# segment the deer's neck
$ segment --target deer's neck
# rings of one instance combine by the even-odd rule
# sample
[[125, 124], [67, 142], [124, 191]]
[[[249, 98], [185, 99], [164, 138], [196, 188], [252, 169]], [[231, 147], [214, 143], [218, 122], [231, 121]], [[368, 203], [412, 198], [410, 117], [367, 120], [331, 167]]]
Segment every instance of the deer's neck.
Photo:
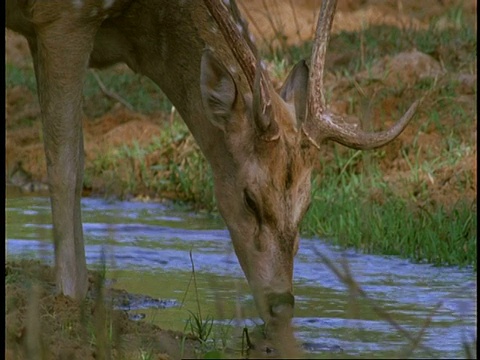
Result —
[[[224, 140], [223, 132], [210, 123], [204, 114], [200, 90], [200, 65], [203, 49], [207, 46], [214, 49], [226, 62], [225, 66], [235, 66], [235, 62], [220, 32], [214, 29], [215, 26], [201, 0], [180, 1], [170, 0], [136, 0], [119, 17], [106, 20], [98, 33], [91, 60], [92, 66], [104, 66], [109, 62], [124, 61], [135, 71], [147, 76], [158, 85], [171, 101], [187, 125], [213, 168], [231, 166]], [[107, 53], [120, 52], [118, 58], [105, 58], [106, 49], [110, 47], [113, 49]]]

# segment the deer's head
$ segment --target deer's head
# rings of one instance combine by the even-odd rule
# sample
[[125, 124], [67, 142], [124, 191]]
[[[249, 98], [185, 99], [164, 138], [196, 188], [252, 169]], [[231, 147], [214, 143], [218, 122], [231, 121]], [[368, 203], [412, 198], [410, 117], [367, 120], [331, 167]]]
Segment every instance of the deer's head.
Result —
[[323, 93], [323, 69], [325, 52], [335, 8], [335, 1], [323, 1], [318, 23], [310, 71], [304, 60], [294, 67], [279, 92], [275, 92], [268, 76], [239, 32], [221, 2], [204, 0], [222, 31], [245, 75], [251, 91], [242, 92], [232, 73], [208, 49], [204, 52], [201, 64], [201, 91], [204, 108], [210, 121], [223, 131], [232, 164], [233, 173], [215, 174], [215, 191], [219, 209], [229, 229], [237, 256], [253, 292], [257, 308], [263, 320], [269, 323], [292, 318], [294, 302], [292, 281], [293, 273], [293, 260], [299, 245], [299, 225], [310, 204], [310, 175], [317, 149], [324, 140], [332, 140], [355, 149], [370, 149], [384, 145], [399, 135], [415, 112], [416, 102], [391, 129], [378, 133], [367, 133], [343, 122], [341, 116], [334, 114], [327, 109]]

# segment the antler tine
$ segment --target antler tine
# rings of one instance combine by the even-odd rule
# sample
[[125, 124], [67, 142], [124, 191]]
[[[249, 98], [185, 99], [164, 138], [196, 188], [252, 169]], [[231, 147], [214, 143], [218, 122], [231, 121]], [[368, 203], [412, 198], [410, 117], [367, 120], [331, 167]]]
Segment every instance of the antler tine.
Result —
[[[255, 46], [249, 46], [249, 43], [253, 44], [250, 40], [241, 35], [238, 26], [244, 24], [235, 24], [224, 4], [219, 0], [203, 0], [206, 6], [215, 20], [218, 26], [245, 75], [251, 90], [254, 95], [254, 102], [259, 110], [254, 117], [257, 125], [262, 133], [269, 132], [264, 139], [273, 140], [278, 138], [277, 133], [278, 128], [271, 119], [271, 100], [269, 86], [270, 83], [267, 72], [263, 70], [260, 59], [256, 59], [256, 50]], [[233, 12], [237, 11], [236, 17], [240, 17], [238, 8], [233, 0], [229, 0], [233, 3], [232, 9]], [[244, 27], [243, 32], [248, 31]]]
[[325, 56], [332, 26], [336, 5], [336, 0], [323, 0], [321, 10], [318, 18], [314, 44], [311, 60], [311, 68], [309, 77], [308, 98], [307, 103], [309, 113], [307, 118], [315, 119], [319, 119], [321, 115], [326, 108], [326, 102], [324, 93], [323, 80], [325, 61]]
[[378, 148], [393, 140], [401, 133], [413, 116], [420, 102], [418, 101], [414, 102], [401, 119], [396, 122], [390, 129], [380, 132], [366, 132], [356, 127], [346, 123], [342, 117], [331, 112], [327, 109], [323, 84], [323, 77], [325, 65], [325, 56], [334, 16], [336, 5], [336, 0], [323, 0], [321, 9], [317, 24], [314, 47], [312, 52], [311, 67], [309, 78], [307, 102], [307, 109], [306, 120], [302, 128], [303, 132], [312, 145], [319, 149], [320, 142], [328, 139], [342, 144], [348, 147], [361, 150]]
[[247, 78], [248, 83], [252, 91], [254, 86], [257, 63], [256, 56], [254, 53], [255, 49], [253, 49], [248, 45], [247, 40], [241, 35], [237, 25], [231, 20], [231, 15], [223, 3], [218, 0], [203, 0], [206, 6], [219, 27], [230, 48]]

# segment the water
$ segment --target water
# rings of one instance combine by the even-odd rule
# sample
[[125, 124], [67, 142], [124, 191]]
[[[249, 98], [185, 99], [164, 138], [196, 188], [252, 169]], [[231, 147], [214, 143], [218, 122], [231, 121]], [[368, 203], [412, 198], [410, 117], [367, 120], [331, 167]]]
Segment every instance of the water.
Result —
[[[418, 334], [428, 317], [434, 314], [423, 336], [422, 347], [415, 350], [412, 357], [436, 357], [440, 358], [465, 357], [461, 342], [476, 337], [476, 274], [470, 269], [460, 269], [453, 267], [436, 267], [426, 264], [413, 264], [408, 261], [394, 257], [367, 255], [337, 249], [318, 239], [302, 239], [295, 263], [294, 283], [296, 298], [294, 325], [297, 337], [311, 357], [343, 358], [348, 357], [377, 358], [402, 356], [409, 347], [409, 341], [389, 323], [381, 319], [366, 300], [353, 301], [346, 287], [319, 258], [318, 253], [325, 255], [336, 265], [347, 263], [350, 272], [376, 306], [390, 313], [399, 325], [413, 335]], [[215, 329], [231, 329], [228, 336], [237, 339], [243, 325], [259, 323], [249, 290], [232, 248], [228, 233], [219, 217], [182, 211], [158, 203], [124, 202], [84, 198], [82, 203], [87, 262], [92, 269], [106, 262], [108, 268], [107, 277], [114, 287], [122, 288], [132, 293], [146, 295], [149, 300], [131, 307], [130, 315], [157, 323], [160, 327], [183, 330], [190, 313], [198, 313], [197, 295], [192, 284], [192, 259], [195, 269], [199, 301], [204, 318], [208, 314], [216, 318]], [[53, 261], [49, 199], [42, 197], [12, 197], [6, 199], [6, 249], [8, 257], [23, 257]], [[146, 307], [152, 299], [160, 298], [176, 306], [160, 309], [154, 306]]]

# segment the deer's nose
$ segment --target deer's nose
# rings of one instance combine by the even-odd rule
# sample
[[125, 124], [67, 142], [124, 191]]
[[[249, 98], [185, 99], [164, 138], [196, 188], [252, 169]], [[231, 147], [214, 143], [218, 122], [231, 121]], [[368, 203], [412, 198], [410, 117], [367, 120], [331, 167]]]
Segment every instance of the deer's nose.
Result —
[[293, 315], [294, 303], [294, 298], [293, 294], [289, 292], [283, 293], [272, 293], [267, 296], [269, 305], [270, 315], [274, 318], [292, 319]]

